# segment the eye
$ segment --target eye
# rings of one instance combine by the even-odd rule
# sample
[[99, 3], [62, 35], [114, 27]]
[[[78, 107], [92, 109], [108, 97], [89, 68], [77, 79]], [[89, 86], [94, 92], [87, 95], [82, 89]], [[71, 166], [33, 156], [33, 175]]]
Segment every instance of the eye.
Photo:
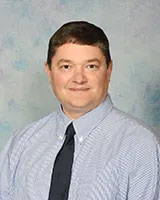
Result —
[[59, 67], [61, 68], [59, 69], [64, 70], [68, 70], [72, 67], [71, 66], [66, 64]]
[[99, 67], [97, 65], [91, 64], [92, 65], [87, 65], [87, 68], [92, 69], [97, 69]]
[[64, 69], [68, 69], [72, 67], [69, 65], [64, 65], [63, 67]]

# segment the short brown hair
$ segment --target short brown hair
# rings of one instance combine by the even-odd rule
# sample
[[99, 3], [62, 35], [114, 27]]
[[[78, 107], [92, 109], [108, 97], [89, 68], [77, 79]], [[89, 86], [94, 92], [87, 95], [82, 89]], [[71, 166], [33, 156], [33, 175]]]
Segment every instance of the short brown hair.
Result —
[[73, 22], [69, 22], [61, 26], [53, 35], [50, 39], [48, 48], [47, 65], [48, 63], [50, 70], [51, 68], [51, 64], [52, 58], [55, 54], [58, 47], [62, 46], [63, 44], [70, 43], [78, 44], [83, 45], [87, 45], [96, 46], [100, 48], [106, 59], [107, 68], [111, 60], [111, 58], [109, 48], [109, 42], [107, 37], [101, 28], [100, 28], [93, 24], [89, 23], [85, 21], [71, 21]]

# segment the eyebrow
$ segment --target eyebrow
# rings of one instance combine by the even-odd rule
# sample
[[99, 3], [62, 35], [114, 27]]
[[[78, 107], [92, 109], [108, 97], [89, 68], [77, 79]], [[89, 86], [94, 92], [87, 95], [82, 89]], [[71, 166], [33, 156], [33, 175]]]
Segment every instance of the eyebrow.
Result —
[[63, 59], [60, 59], [57, 63], [58, 65], [63, 62], [69, 63], [73, 63], [71, 60], [62, 58]]
[[[57, 63], [59, 66], [59, 64], [64, 62], [67, 63], [75, 63], [71, 60], [69, 59], [65, 59], [64, 58], [60, 59]], [[101, 63], [99, 59], [97, 58], [92, 58], [94, 59], [89, 59], [84, 61], [84, 63], [97, 62], [100, 64]]]
[[90, 59], [85, 61], [86, 63], [93, 62], [98, 62], [100, 64], [101, 63], [99, 59], [97, 58], [92, 58], [94, 59]]

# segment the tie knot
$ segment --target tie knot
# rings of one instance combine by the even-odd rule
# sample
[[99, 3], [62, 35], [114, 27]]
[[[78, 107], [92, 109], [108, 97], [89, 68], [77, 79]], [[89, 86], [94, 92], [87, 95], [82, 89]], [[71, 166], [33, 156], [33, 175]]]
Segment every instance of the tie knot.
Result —
[[74, 129], [72, 121], [68, 126], [66, 130], [66, 134], [65, 132], [66, 136], [66, 142], [69, 143], [73, 138], [75, 134], [75, 130]]

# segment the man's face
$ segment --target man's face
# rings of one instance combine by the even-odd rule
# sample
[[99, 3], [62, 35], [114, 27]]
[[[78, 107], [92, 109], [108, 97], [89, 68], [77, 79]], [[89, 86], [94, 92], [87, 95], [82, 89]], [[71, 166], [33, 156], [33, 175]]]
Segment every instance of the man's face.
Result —
[[63, 110], [71, 119], [75, 119], [88, 112], [93, 109], [101, 103], [107, 95], [109, 82], [112, 69], [112, 61], [107, 69], [106, 60], [100, 48], [94, 46], [73, 44], [72, 43], [68, 43], [58, 47], [56, 53], [52, 58], [51, 71], [46, 63], [45, 68], [54, 92], [56, 96], [62, 104]]

